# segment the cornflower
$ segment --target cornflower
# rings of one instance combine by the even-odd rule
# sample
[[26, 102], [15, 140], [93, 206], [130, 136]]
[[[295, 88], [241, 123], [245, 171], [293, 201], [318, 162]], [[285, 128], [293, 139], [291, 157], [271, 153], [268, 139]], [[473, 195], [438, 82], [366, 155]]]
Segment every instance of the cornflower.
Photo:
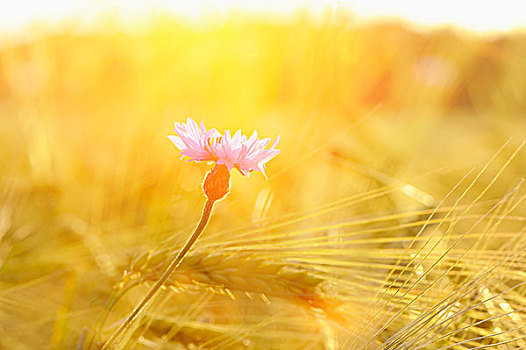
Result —
[[[232, 135], [227, 129], [222, 136], [216, 129], [207, 130], [202, 121], [199, 125], [189, 117], [186, 123], [175, 122], [175, 131], [177, 135], [169, 135], [168, 137], [180, 151], [183, 158], [188, 157], [188, 161], [208, 162], [216, 165], [206, 176], [203, 186], [204, 191], [209, 199], [214, 200], [222, 198], [229, 190], [230, 171], [234, 168], [247, 178], [252, 171], [259, 171], [267, 178], [265, 171], [266, 164], [281, 151], [275, 148], [280, 140], [279, 135], [271, 146], [267, 148], [271, 140], [270, 138], [259, 139], [256, 130], [249, 138], [239, 130]], [[211, 186], [211, 182], [217, 183], [220, 187]], [[229, 186], [225, 189], [225, 184]]]
[[256, 130], [249, 138], [239, 130], [232, 135], [227, 129], [222, 136], [216, 129], [207, 130], [202, 121], [199, 125], [189, 117], [186, 123], [175, 122], [175, 135], [169, 135], [168, 137], [180, 151], [183, 158], [188, 157], [188, 161], [207, 162], [215, 166], [207, 173], [203, 182], [203, 190], [207, 198], [199, 223], [193, 233], [178, 253], [171, 257], [169, 264], [159, 279], [151, 288], [146, 295], [103, 346], [102, 350], [109, 349], [126, 333], [145, 311], [166, 281], [177, 268], [205, 228], [210, 217], [214, 203], [228, 194], [230, 190], [230, 171], [235, 168], [243, 175], [248, 177], [252, 171], [259, 171], [267, 178], [265, 171], [266, 164], [281, 151], [275, 148], [279, 141], [279, 136], [268, 149], [271, 138], [259, 139]]

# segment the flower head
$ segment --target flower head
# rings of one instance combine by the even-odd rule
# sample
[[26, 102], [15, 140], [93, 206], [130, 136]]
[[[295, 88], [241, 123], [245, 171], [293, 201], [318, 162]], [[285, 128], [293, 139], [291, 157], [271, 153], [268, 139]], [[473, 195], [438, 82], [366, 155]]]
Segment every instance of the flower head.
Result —
[[275, 148], [279, 141], [279, 136], [268, 149], [267, 147], [270, 142], [270, 138], [259, 139], [256, 131], [248, 138], [238, 130], [233, 136], [228, 129], [222, 135], [214, 129], [207, 131], [202, 121], [200, 127], [192, 119], [188, 118], [186, 124], [175, 122], [175, 129], [177, 136], [172, 135], [168, 136], [180, 151], [182, 155], [190, 157], [190, 160], [215, 162], [218, 165], [225, 165], [229, 171], [233, 168], [237, 169], [244, 175], [248, 177], [251, 171], [260, 171], [265, 175], [265, 164], [275, 156], [280, 153], [280, 150]]

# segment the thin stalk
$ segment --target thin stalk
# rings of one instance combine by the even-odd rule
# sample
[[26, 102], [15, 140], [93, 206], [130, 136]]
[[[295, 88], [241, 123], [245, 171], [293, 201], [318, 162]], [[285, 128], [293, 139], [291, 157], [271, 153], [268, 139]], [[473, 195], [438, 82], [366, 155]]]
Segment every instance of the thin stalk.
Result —
[[78, 345], [78, 350], [87, 349], [92, 349], [93, 343], [97, 341], [97, 334], [98, 330], [103, 328], [106, 321], [110, 313], [113, 308], [124, 294], [138, 284], [138, 281], [127, 286], [120, 290], [113, 292], [104, 309], [104, 310], [97, 319], [94, 324], [86, 335], [81, 335]]
[[213, 200], [207, 200], [199, 223], [194, 232], [176, 256], [173, 258], [168, 266], [157, 282], [152, 287], [141, 301], [130, 314], [126, 319], [112, 335], [104, 345], [101, 350], [106, 350], [111, 348], [115, 344], [119, 337], [127, 331], [137, 319], [141, 313], [147, 308], [163, 285], [169, 277], [179, 266], [184, 258], [205, 228], [209, 220], [212, 210], [214, 202]]

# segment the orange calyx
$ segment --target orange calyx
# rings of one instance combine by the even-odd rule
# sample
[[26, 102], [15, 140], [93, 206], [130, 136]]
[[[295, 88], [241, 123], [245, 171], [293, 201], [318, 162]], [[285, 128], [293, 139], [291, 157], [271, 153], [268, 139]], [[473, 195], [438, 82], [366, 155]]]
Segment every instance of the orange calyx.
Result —
[[218, 164], [207, 174], [203, 183], [203, 189], [205, 194], [209, 200], [214, 201], [221, 199], [229, 192], [230, 188], [230, 172], [226, 166], [221, 164], [221, 165]]

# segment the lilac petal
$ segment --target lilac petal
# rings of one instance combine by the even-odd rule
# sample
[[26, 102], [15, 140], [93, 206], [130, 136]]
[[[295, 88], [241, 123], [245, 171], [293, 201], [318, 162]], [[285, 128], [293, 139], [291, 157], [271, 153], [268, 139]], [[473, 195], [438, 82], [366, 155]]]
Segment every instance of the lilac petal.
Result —
[[271, 148], [271, 149], [276, 147], [280, 140], [280, 135], [278, 135], [276, 139], [273, 143], [270, 148]]
[[182, 150], [186, 147], [185, 146], [180, 137], [172, 135], [168, 135], [167, 137], [169, 138], [178, 149]]

